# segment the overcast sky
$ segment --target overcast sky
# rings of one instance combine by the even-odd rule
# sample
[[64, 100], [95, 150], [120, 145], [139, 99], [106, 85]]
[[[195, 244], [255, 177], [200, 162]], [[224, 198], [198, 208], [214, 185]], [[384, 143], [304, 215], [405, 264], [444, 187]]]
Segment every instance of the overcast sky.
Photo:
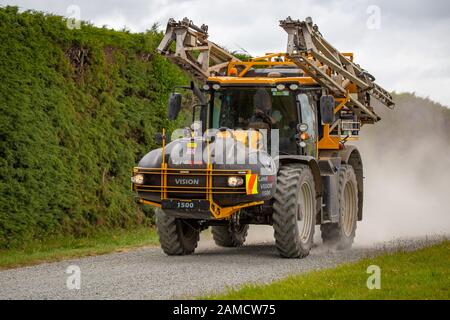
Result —
[[376, 76], [378, 83], [389, 90], [413, 92], [450, 106], [450, 0], [430, 0], [426, 1], [412, 0], [395, 1], [391, 0], [283, 0], [248, 0], [244, 1], [226, 0], [211, 1], [201, 0], [176, 1], [172, 0], [105, 0], [101, 1], [87, 0], [0, 0], [1, 5], [16, 5], [23, 9], [34, 9], [67, 16], [73, 13], [73, 5], [79, 7], [81, 19], [89, 21], [99, 26], [105, 25], [117, 29], [127, 28], [135, 32], [144, 31], [157, 21], [164, 28], [169, 17], [179, 20], [186, 16], [199, 25], [204, 23], [209, 25], [209, 32], [211, 40], [231, 50], [242, 48], [254, 55], [277, 51], [285, 51], [287, 37], [285, 31], [278, 26], [278, 21], [289, 16], [300, 19], [311, 16], [325, 38], [341, 51], [354, 51], [356, 62]]

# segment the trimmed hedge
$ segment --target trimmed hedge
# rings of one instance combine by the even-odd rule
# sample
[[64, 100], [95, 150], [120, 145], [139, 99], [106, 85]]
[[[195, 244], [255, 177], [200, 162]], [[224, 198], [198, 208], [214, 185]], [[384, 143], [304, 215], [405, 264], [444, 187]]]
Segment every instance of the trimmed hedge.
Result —
[[163, 35], [153, 29], [144, 33], [136, 34], [115, 31], [82, 23], [81, 29], [68, 29], [62, 17], [30, 11], [19, 13], [17, 7], [0, 7], [0, 243], [0, 248], [13, 247], [28, 241], [63, 234], [82, 236], [91, 234], [100, 228], [128, 228], [141, 224], [149, 224], [150, 220], [134, 202], [130, 186], [130, 170], [144, 154], [154, 147], [153, 135], [163, 127], [170, 129], [177, 124], [166, 121], [166, 105], [169, 92], [174, 84], [186, 84], [189, 80], [178, 68], [153, 52]]

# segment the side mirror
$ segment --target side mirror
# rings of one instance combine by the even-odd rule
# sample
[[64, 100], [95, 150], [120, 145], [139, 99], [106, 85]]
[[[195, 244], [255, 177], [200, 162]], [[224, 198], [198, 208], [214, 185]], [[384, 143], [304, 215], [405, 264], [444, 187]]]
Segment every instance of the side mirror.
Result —
[[169, 120], [175, 120], [177, 117], [181, 109], [181, 102], [182, 98], [181, 94], [177, 93], [171, 93], [170, 98], [169, 96], [168, 115]]
[[334, 116], [335, 100], [333, 96], [329, 95], [322, 95], [320, 99], [320, 110], [322, 122], [324, 124], [330, 124], [334, 122]]

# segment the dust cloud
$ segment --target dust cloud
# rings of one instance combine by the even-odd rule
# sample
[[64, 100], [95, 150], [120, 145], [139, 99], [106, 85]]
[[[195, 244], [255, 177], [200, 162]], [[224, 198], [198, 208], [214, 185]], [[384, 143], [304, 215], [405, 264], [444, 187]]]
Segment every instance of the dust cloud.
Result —
[[357, 144], [363, 157], [365, 182], [364, 214], [363, 221], [359, 222], [355, 244], [370, 244], [374, 242], [391, 240], [396, 238], [415, 237], [450, 234], [450, 110], [424, 99], [408, 94], [396, 96], [397, 106], [395, 110], [377, 108], [382, 119], [378, 124], [365, 126], [361, 132], [361, 138]]
[[[441, 235], [450, 236], [450, 110], [426, 99], [417, 97], [412, 94], [395, 95], [397, 106], [393, 111], [380, 106], [375, 106], [377, 112], [383, 119], [376, 124], [363, 126], [360, 136], [360, 140], [356, 143], [362, 155], [364, 167], [364, 199], [363, 220], [358, 223], [356, 234], [355, 245], [366, 245], [398, 239]], [[251, 226], [248, 239], [250, 243], [273, 242], [273, 229], [269, 226]], [[317, 226], [315, 234], [315, 243], [320, 244], [320, 230]]]

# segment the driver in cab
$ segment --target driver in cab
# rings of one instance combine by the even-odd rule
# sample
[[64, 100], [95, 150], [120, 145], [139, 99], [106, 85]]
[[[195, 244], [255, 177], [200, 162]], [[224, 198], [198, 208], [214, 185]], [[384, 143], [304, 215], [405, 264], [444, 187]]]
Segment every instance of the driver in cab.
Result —
[[275, 119], [271, 118], [272, 104], [272, 100], [270, 94], [264, 89], [258, 89], [254, 96], [253, 102], [254, 104], [254, 113], [252, 117], [248, 121], [248, 127], [254, 129], [263, 129], [270, 130], [275, 123]]

